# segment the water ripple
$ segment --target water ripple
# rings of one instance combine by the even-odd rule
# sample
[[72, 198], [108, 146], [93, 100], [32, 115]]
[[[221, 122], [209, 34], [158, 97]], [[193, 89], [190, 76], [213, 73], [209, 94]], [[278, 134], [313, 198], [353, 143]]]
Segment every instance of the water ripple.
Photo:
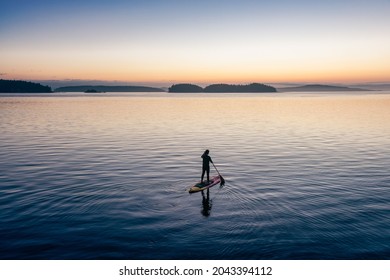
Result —
[[[390, 259], [389, 205], [390, 201], [390, 141], [390, 98], [386, 95], [295, 97], [277, 95], [272, 97], [219, 95], [207, 99], [194, 96], [157, 96], [129, 95], [91, 97], [73, 96], [0, 97], [0, 142], [2, 146], [0, 153], [0, 259]], [[200, 155], [206, 147], [210, 149], [215, 163], [226, 180], [225, 187], [214, 186], [209, 192], [189, 194], [187, 189], [200, 178]]]

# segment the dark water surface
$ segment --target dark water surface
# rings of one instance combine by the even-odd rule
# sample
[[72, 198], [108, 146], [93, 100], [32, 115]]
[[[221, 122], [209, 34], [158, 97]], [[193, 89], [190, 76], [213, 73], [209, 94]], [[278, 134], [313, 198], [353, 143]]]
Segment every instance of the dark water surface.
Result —
[[[0, 97], [0, 259], [390, 259], [390, 94], [338, 94], [306, 94], [302, 96], [291, 94], [257, 95], [174, 95], [162, 93], [148, 96], [144, 94], [98, 95], [74, 95]], [[208, 199], [200, 193], [188, 194], [187, 189], [199, 179], [201, 171], [201, 155], [206, 147], [226, 181], [225, 187], [211, 187]]]

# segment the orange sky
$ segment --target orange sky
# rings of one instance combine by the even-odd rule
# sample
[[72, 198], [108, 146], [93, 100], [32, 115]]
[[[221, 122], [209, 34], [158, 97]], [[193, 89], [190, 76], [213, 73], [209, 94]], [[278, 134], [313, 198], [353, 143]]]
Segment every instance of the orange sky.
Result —
[[[390, 39], [388, 35], [390, 3], [382, 1], [359, 2], [353, 6], [350, 1], [330, 1], [315, 5], [309, 1], [298, 1], [293, 5], [285, 1], [274, 1], [266, 6], [265, 2], [229, 1], [222, 7], [216, 1], [194, 3], [154, 1], [162, 5], [149, 5], [143, 2], [131, 2], [115, 1], [111, 3], [79, 6], [64, 1], [60, 6], [43, 2], [41, 6], [37, 5], [25, 8], [9, 5], [7, 14], [1, 19], [0, 78], [35, 80], [56, 80], [71, 79], [166, 83], [189, 82], [207, 83], [216, 82], [342, 82], [363, 82], [390, 81]], [[65, 12], [55, 13], [60, 8]], [[211, 3], [206, 10], [205, 3]]]

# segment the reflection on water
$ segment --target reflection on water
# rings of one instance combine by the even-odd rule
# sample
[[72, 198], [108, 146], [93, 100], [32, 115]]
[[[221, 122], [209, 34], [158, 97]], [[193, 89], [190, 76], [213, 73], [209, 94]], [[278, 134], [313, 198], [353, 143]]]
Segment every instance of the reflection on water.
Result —
[[[90, 97], [82, 95], [60, 96], [0, 97], [0, 228], [0, 258], [5, 259], [390, 259], [389, 209], [390, 199], [390, 95], [325, 94], [300, 96], [291, 94], [255, 95], [218, 94], [214, 95], [126, 94], [111, 96], [107, 94]], [[215, 186], [208, 192], [188, 194], [188, 187], [198, 181], [201, 171], [200, 157], [205, 149], [210, 149], [210, 154], [227, 183], [224, 187]]]
[[[202, 211], [201, 213], [206, 217], [210, 216], [210, 214], [212, 206], [212, 199], [210, 199], [210, 191], [208, 188], [206, 191], [202, 191], [202, 207], [203, 205]], [[205, 194], [204, 192], [206, 192], [206, 196]]]

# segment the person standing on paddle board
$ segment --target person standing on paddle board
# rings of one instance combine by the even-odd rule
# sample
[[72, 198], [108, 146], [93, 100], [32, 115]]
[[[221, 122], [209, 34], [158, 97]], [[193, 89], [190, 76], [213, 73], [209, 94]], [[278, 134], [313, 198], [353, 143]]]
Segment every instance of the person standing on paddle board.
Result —
[[203, 160], [202, 170], [201, 183], [203, 183], [203, 179], [204, 179], [205, 172], [207, 172], [207, 184], [210, 180], [209, 179], [210, 167], [209, 162], [214, 163], [209, 155], [209, 150], [205, 150], [205, 151], [201, 157]]

